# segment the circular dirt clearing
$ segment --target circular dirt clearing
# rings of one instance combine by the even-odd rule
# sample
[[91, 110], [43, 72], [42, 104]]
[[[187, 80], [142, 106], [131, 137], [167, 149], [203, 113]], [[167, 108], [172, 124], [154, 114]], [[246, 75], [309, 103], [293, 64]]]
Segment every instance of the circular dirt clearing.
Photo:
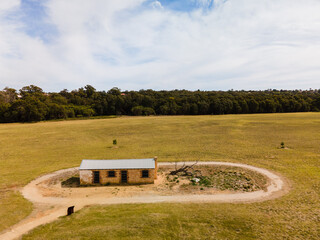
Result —
[[[288, 192], [288, 188], [281, 176], [264, 169], [244, 164], [237, 163], [217, 162], [197, 162], [197, 165], [220, 166], [243, 168], [263, 175], [267, 180], [267, 185], [262, 189], [254, 191], [244, 192], [231, 191], [225, 192], [198, 192], [186, 193], [174, 192], [171, 196], [168, 192], [154, 191], [153, 185], [133, 186], [112, 186], [76, 188], [72, 187], [61, 187], [61, 181], [65, 180], [72, 177], [78, 172], [78, 168], [73, 168], [61, 170], [40, 177], [32, 181], [23, 188], [21, 192], [25, 198], [34, 203], [35, 209], [31, 215], [12, 227], [0, 236], [0, 239], [16, 239], [37, 226], [53, 221], [59, 217], [66, 215], [68, 206], [75, 206], [76, 211], [88, 205], [99, 204], [149, 203], [166, 202], [218, 202], [241, 203], [263, 201], [279, 197]], [[172, 162], [158, 162], [159, 168], [182, 166], [183, 162], [174, 163]], [[190, 165], [196, 162], [185, 162]]]

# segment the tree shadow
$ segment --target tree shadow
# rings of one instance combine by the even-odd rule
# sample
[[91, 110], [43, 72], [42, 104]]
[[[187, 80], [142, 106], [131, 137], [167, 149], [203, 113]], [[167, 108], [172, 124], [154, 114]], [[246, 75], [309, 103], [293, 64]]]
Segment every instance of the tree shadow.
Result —
[[78, 177], [72, 176], [74, 177], [69, 178], [66, 180], [61, 182], [61, 187], [64, 188], [76, 188], [80, 187], [80, 178]]

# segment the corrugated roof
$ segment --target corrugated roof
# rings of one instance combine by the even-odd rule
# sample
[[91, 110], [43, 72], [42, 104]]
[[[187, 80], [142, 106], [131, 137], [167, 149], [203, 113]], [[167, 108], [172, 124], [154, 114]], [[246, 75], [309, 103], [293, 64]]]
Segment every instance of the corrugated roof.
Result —
[[79, 169], [81, 170], [112, 169], [154, 169], [155, 167], [155, 161], [152, 157], [151, 159], [129, 159], [109, 160], [82, 160], [81, 164]]

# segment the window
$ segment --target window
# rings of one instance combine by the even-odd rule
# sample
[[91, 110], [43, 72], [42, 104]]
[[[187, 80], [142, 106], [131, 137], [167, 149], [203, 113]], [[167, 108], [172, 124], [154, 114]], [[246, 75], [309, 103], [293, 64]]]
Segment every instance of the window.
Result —
[[108, 171], [108, 177], [115, 177], [115, 171]]
[[142, 170], [142, 178], [149, 178], [149, 170]]

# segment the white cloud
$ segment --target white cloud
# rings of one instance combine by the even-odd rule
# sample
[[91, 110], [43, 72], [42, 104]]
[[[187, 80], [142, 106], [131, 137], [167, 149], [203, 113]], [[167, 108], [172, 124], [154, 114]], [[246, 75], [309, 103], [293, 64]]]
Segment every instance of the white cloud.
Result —
[[10, 10], [15, 7], [18, 7], [20, 5], [20, 1], [18, 0], [1, 0], [0, 3], [0, 14], [6, 11]]
[[221, 2], [221, 0], [216, 1], [212, 0], [193, 0], [196, 4], [203, 7], [207, 7], [211, 6], [214, 2], [218, 2], [217, 3]]
[[[0, 88], [7, 86], [18, 88], [30, 84], [36, 84], [48, 91], [57, 91], [65, 88], [74, 89], [90, 83], [100, 89], [108, 89], [115, 86], [125, 89], [139, 89], [143, 88], [164, 89], [184, 88], [189, 89], [225, 89], [308, 88], [319, 88], [320, 74], [320, 2], [316, 0], [299, 1], [295, 0], [214, 0], [214, 8], [206, 11], [198, 10], [191, 12], [178, 12], [161, 7], [160, 1], [155, 1], [146, 6], [143, 1], [129, 0], [116, 1], [94, 0], [89, 1], [69, 0], [49, 0], [47, 4], [48, 16], [45, 20], [56, 27], [58, 34], [51, 42], [44, 42], [38, 38], [29, 36], [21, 30], [22, 21], [8, 21], [0, 16]], [[0, 10], [6, 13], [19, 5], [8, 5], [11, 1], [1, 1]], [[196, 0], [205, 8], [213, 1]]]
[[151, 4], [152, 7], [156, 9], [163, 9], [163, 8], [162, 4], [158, 1], [153, 1]]

